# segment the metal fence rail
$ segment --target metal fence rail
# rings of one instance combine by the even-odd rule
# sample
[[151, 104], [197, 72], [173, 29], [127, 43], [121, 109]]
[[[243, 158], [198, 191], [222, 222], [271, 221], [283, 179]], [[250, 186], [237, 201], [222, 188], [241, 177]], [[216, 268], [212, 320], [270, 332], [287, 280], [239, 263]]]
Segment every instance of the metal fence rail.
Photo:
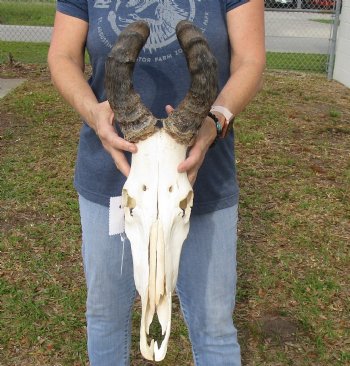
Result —
[[[341, 0], [265, 0], [265, 15], [267, 62], [268, 68], [277, 69], [287, 69], [324, 72], [328, 71], [328, 75], [332, 70], [332, 60], [334, 60], [336, 26], [338, 25], [341, 8]], [[51, 37], [55, 0], [0, 0], [0, 62], [7, 62], [10, 58], [24, 62], [46, 62], [45, 49], [47, 49]], [[42, 11], [45, 7], [47, 13], [51, 13], [46, 19], [37, 20], [30, 10], [33, 6]], [[19, 16], [12, 16], [17, 11]], [[41, 26], [32, 26], [39, 23]], [[21, 43], [26, 41], [26, 46]]]

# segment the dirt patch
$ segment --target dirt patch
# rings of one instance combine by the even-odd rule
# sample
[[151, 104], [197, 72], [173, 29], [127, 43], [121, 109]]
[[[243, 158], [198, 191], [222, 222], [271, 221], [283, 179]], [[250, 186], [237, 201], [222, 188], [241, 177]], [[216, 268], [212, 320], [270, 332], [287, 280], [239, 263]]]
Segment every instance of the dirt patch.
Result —
[[40, 80], [40, 79], [47, 80], [50, 78], [47, 65], [24, 64], [16, 62], [8, 63], [0, 64], [0, 78], [20, 78]]
[[266, 315], [259, 321], [259, 325], [261, 330], [261, 333], [264, 339], [271, 339], [282, 343], [294, 341], [299, 333], [299, 328], [297, 322], [288, 318], [275, 315]]

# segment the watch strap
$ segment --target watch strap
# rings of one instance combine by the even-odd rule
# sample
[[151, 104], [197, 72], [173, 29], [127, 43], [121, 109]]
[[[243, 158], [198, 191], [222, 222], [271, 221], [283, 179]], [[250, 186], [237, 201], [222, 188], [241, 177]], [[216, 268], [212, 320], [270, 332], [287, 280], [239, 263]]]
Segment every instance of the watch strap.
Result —
[[218, 106], [214, 105], [216, 106], [212, 106], [210, 111], [211, 113], [216, 111], [224, 115], [228, 123], [229, 122], [233, 119], [234, 115], [230, 112], [228, 108], [222, 106]]

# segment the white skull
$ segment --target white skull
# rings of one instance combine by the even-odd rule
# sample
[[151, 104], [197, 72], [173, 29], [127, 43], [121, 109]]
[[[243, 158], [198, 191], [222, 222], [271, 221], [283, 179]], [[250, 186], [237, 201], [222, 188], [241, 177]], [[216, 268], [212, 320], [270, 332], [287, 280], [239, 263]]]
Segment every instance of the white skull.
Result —
[[[142, 315], [140, 331], [140, 346], [142, 354], [146, 359], [160, 361], [165, 357], [170, 332], [171, 318], [171, 301], [177, 278], [182, 245], [189, 231], [189, 221], [193, 199], [193, 192], [186, 173], [178, 173], [177, 166], [186, 158], [186, 152], [208, 112], [217, 94], [217, 73], [216, 62], [201, 31], [188, 21], [180, 21], [176, 27], [176, 31], [179, 42], [184, 51], [191, 76], [191, 87], [183, 100], [171, 115], [163, 121], [158, 121], [142, 103], [139, 95], [133, 90], [132, 73], [139, 51], [146, 42], [149, 35], [149, 28], [146, 22], [136, 22], [131, 24], [121, 33], [106, 62], [106, 77], [105, 82], [107, 97], [126, 140], [136, 142], [139, 151], [132, 156], [131, 171], [122, 191], [122, 198], [125, 211], [125, 230], [131, 244], [133, 258], [135, 283], [142, 300]], [[162, 327], [163, 340], [160, 346], [152, 339], [149, 345], [147, 337], [155, 312]], [[163, 122], [163, 128], [159, 129], [159, 122]]]
[[[170, 332], [171, 318], [171, 306], [172, 296], [176, 283], [182, 245], [189, 231], [189, 221], [193, 197], [193, 192], [186, 173], [177, 173], [177, 165], [185, 159], [186, 147], [178, 143], [163, 130], [160, 130], [145, 140], [137, 143], [138, 152], [133, 155], [130, 174], [123, 188], [123, 202], [125, 213], [125, 230], [131, 244], [134, 268], [135, 285], [141, 297], [142, 307], [142, 315], [140, 331], [140, 346], [143, 356], [150, 360], [160, 361], [165, 357]], [[152, 340], [149, 346], [147, 337], [155, 312], [162, 327], [162, 332], [165, 336], [161, 346]]]

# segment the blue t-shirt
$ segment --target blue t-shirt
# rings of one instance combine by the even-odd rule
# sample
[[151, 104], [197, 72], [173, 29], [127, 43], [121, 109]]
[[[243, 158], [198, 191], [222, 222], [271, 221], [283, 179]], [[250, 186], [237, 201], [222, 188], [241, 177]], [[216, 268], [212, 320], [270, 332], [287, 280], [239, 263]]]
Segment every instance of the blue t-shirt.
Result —
[[[86, 45], [92, 66], [92, 75], [88, 82], [100, 102], [107, 100], [104, 89], [105, 61], [120, 33], [130, 22], [141, 19], [147, 21], [150, 27], [150, 36], [137, 61], [134, 72], [134, 88], [140, 95], [144, 103], [157, 118], [166, 117], [165, 106], [169, 104], [176, 107], [186, 94], [190, 85], [190, 79], [185, 58], [176, 37], [175, 30], [176, 24], [183, 19], [190, 20], [203, 31], [218, 62], [219, 76], [219, 90], [224, 86], [230, 75], [230, 50], [225, 13], [249, 0], [75, 0], [57, 0], [57, 10], [65, 14], [79, 18], [89, 23], [89, 27]], [[232, 132], [226, 139], [219, 140], [213, 148], [209, 150], [199, 171], [194, 188], [194, 200], [193, 213], [197, 214], [210, 212], [232, 206], [238, 202], [238, 187], [235, 174], [234, 137]], [[98, 137], [85, 122], [81, 130], [74, 184], [78, 192], [87, 199], [105, 206], [109, 205], [110, 197], [119, 196], [126, 179], [117, 169], [109, 153], [105, 151]]]

